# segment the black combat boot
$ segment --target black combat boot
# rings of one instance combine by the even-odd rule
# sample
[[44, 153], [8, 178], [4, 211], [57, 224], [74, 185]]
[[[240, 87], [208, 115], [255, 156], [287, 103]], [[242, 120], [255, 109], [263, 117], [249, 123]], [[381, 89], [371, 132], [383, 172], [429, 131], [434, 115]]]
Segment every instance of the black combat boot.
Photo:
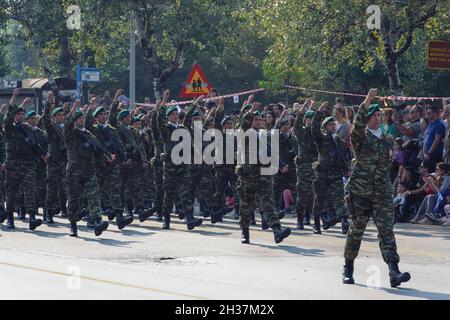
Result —
[[8, 212], [7, 217], [7, 228], [13, 230], [11, 229], [15, 229], [14, 219], [14, 215], [13, 212]]
[[102, 221], [101, 218], [94, 220], [94, 232], [96, 236], [100, 236], [105, 230], [107, 230], [109, 223], [105, 221]]
[[282, 228], [280, 224], [275, 224], [272, 228], [273, 230], [275, 241], [278, 245], [280, 243], [291, 234], [291, 229], [289, 228]]
[[163, 221], [163, 216], [161, 212], [163, 210], [157, 209], [156, 214], [156, 220], [159, 221]]
[[320, 218], [318, 217], [314, 217], [313, 232], [315, 234], [319, 234], [323, 233], [321, 231], [321, 225]]
[[186, 213], [187, 221], [187, 226], [188, 230], [193, 230], [194, 228], [199, 226], [202, 225], [203, 221], [203, 219], [195, 218], [194, 217], [192, 212], [188, 213]]
[[111, 207], [107, 208], [106, 208], [105, 212], [109, 221], [113, 221], [116, 217], [116, 214]]
[[30, 211], [29, 216], [29, 229], [33, 231], [34, 230], [41, 225], [42, 225], [42, 220], [40, 219], [36, 219], [35, 217], [36, 213], [34, 211]]
[[303, 214], [299, 212], [297, 214], [297, 229], [300, 230], [304, 230], [304, 223]]
[[268, 224], [264, 219], [265, 218], [262, 218], [261, 229], [264, 231], [268, 229], [269, 229], [270, 226]]
[[278, 214], [278, 219], [280, 220], [284, 219], [285, 216], [289, 210], [290, 209], [285, 209], [281, 210]]
[[142, 208], [136, 208], [136, 211], [138, 215], [140, 223], [145, 221], [153, 215], [152, 213], [148, 211], [144, 211], [144, 209]]
[[170, 228], [170, 222], [171, 216], [170, 218], [170, 213], [164, 213], [163, 218], [163, 220], [162, 229], [167, 230], [171, 229]]
[[0, 210], [0, 224], [1, 224], [6, 220], [8, 215], [7, 216], [6, 209], [5, 211], [3, 207], [3, 210]]
[[24, 207], [22, 205], [18, 205], [17, 208], [18, 220], [23, 221], [26, 219], [26, 216]]
[[347, 216], [344, 216], [341, 221], [342, 233], [342, 234], [346, 235], [348, 232], [350, 225], [348, 221], [348, 220]]
[[234, 219], [238, 220], [240, 219], [239, 206], [236, 206], [235, 209], [233, 217]]
[[402, 283], [407, 282], [411, 279], [411, 275], [407, 272], [403, 273], [399, 271], [398, 263], [389, 263], [388, 265], [389, 267], [390, 286], [394, 288], [397, 287]]
[[345, 259], [345, 265], [343, 266], [342, 277], [342, 282], [345, 284], [354, 284], [353, 271], [354, 273], [354, 260]]
[[335, 226], [339, 221], [338, 217], [336, 216], [331, 217], [333, 218], [328, 218], [324, 217], [323, 228], [325, 230], [327, 230], [331, 227]]
[[133, 216], [133, 213], [134, 205], [132, 201], [128, 201], [128, 199], [126, 202], [127, 216]]
[[252, 226], [256, 226], [256, 222], [254, 210], [251, 217], [251, 219], [250, 223]]
[[249, 228], [247, 227], [242, 229], [242, 236], [241, 243], [244, 244], [249, 244], [250, 242], [250, 237]]
[[56, 210], [46, 208], [44, 211], [44, 221], [49, 225], [54, 224], [54, 220], [53, 218]]
[[70, 225], [70, 237], [78, 237], [78, 232], [77, 223], [75, 222], [71, 222]]
[[310, 216], [310, 214], [308, 213], [306, 213], [303, 219], [303, 222], [305, 226], [307, 226], [311, 225]]
[[220, 221], [222, 221], [222, 216], [220, 210], [216, 212], [213, 212], [211, 215], [211, 223], [214, 224]]
[[179, 208], [176, 208], [175, 212], [178, 216], [180, 221], [181, 220], [184, 220], [186, 217], [185, 213], [184, 212], [184, 211]]
[[125, 227], [129, 225], [133, 222], [134, 218], [131, 216], [124, 217], [123, 215], [123, 211], [121, 210], [116, 210], [115, 213], [117, 225], [119, 230], [121, 230], [125, 228]]

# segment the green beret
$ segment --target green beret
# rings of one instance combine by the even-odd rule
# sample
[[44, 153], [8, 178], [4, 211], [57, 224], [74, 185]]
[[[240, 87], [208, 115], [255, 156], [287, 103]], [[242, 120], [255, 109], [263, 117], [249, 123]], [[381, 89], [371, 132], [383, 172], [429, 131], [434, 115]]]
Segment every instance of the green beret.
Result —
[[192, 115], [193, 117], [198, 116], [202, 116], [202, 112], [201, 114], [200, 110], [197, 109], [193, 111]]
[[322, 127], [324, 127], [331, 122], [335, 122], [336, 121], [334, 117], [327, 117], [322, 123]]
[[51, 114], [53, 116], [55, 116], [57, 113], [62, 112], [64, 111], [62, 107], [57, 107], [59, 108], [55, 108]]
[[380, 111], [380, 105], [378, 104], [371, 104], [369, 107], [368, 111], [368, 115], [369, 117], [373, 115], [375, 112]]
[[309, 110], [305, 113], [304, 117], [309, 118], [313, 118], [315, 114], [315, 111], [313, 110]]
[[139, 120], [139, 121], [143, 120], [141, 119], [146, 115], [142, 113], [140, 113], [140, 114], [136, 116]]
[[177, 111], [178, 111], [178, 108], [176, 106], [173, 106], [169, 107], [166, 111], [166, 116], [169, 116], [172, 112]]
[[25, 114], [26, 110], [24, 108], [20, 107], [19, 106], [16, 112], [17, 113], [24, 112]]
[[221, 124], [223, 127], [227, 121], [228, 123], [228, 121], [233, 119], [229, 116], [226, 116], [222, 119]]
[[252, 113], [254, 114], [252, 115], [257, 116], [263, 116], [263, 112], [259, 111], [256, 111]]
[[123, 110], [118, 114], [118, 120], [121, 120], [130, 115], [130, 111], [127, 109]]
[[26, 113], [26, 115], [25, 119], [28, 120], [33, 117], [36, 116], [36, 112], [35, 110], [31, 110], [33, 111], [28, 111], [30, 112]]
[[252, 108], [252, 105], [250, 104], [248, 104], [244, 107], [243, 112], [244, 113]]
[[82, 116], [84, 116], [83, 112], [81, 111], [83, 110], [77, 110], [75, 114], [75, 119], [73, 120], [76, 120]]
[[106, 112], [106, 109], [102, 106], [98, 107], [94, 112], [93, 115], [94, 119], [99, 113]]
[[141, 118], [138, 116], [134, 116], [133, 118], [132, 116], [131, 123], [132, 124], [133, 124], [137, 122], [140, 122]]

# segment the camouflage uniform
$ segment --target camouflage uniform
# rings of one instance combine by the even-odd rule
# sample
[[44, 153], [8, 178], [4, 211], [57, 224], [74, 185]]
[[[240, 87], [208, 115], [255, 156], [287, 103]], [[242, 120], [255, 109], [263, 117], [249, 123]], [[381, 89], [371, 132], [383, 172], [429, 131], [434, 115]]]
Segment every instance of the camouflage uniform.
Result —
[[[148, 169], [146, 171], [145, 178], [143, 182], [143, 193], [144, 203], [149, 205], [153, 204], [155, 196], [156, 191], [154, 178], [153, 167], [150, 165]], [[143, 137], [143, 143], [146, 155], [146, 161], [150, 164], [151, 160], [154, 156], [154, 144], [152, 138], [151, 130], [148, 128], [141, 130], [141, 134]]]
[[[4, 171], [1, 171], [0, 174], [0, 213], [4, 213], [5, 211], [5, 206], [4, 208], [5, 202], [5, 195], [4, 182], [5, 176]], [[5, 140], [4, 134], [2, 128], [0, 128], [0, 165], [4, 165], [6, 159]]]
[[108, 124], [103, 125], [94, 120], [92, 112], [90, 110], [86, 116], [86, 127], [97, 139], [105, 150], [112, 154], [116, 155], [117, 159], [114, 163], [109, 163], [101, 160], [96, 162], [96, 170], [100, 193], [101, 203], [104, 208], [113, 212], [123, 212], [123, 206], [121, 196], [121, 184], [120, 167], [119, 163], [123, 162], [125, 157], [123, 147], [121, 143], [116, 129]]
[[[41, 158], [37, 161], [36, 172], [36, 199], [37, 207], [45, 208], [46, 195], [47, 177], [46, 171], [47, 163]], [[38, 127], [34, 127], [33, 129], [36, 135], [38, 144], [45, 150], [48, 150], [47, 136], [46, 132]]]
[[297, 156], [295, 160], [297, 181], [296, 188], [297, 192], [296, 205], [297, 214], [299, 219], [310, 213], [312, 209], [314, 197], [313, 190], [313, 183], [314, 175], [313, 164], [317, 159], [317, 149], [312, 134], [311, 128], [303, 126], [304, 117], [304, 113], [299, 113], [294, 123], [294, 133], [297, 139], [298, 149]]
[[227, 134], [223, 130], [221, 123], [224, 117], [224, 111], [217, 111], [214, 118], [214, 127], [222, 132], [224, 145], [223, 152], [223, 160], [224, 164], [214, 164], [215, 174], [215, 192], [214, 197], [215, 201], [214, 203], [215, 208], [219, 209], [224, 207], [226, 198], [226, 188], [228, 184], [230, 186], [234, 201], [234, 206], [235, 210], [239, 210], [239, 198], [236, 191], [237, 180], [236, 169], [236, 164], [225, 164], [226, 160], [226, 148]]
[[67, 151], [64, 139], [64, 132], [63, 127], [53, 122], [52, 121], [50, 115], [50, 104], [45, 104], [42, 121], [47, 134], [48, 148], [50, 156], [47, 165], [47, 178], [46, 209], [51, 210], [51, 214], [54, 215], [62, 209], [60, 203], [61, 197], [65, 202], [67, 189], [66, 178]]
[[124, 148], [125, 159], [131, 159], [132, 161], [131, 165], [127, 166], [122, 164], [120, 169], [122, 182], [121, 185], [121, 192], [122, 202], [125, 206], [126, 194], [128, 189], [136, 211], [139, 212], [143, 210], [144, 204], [141, 192], [139, 188], [143, 169], [142, 164], [146, 156], [142, 145], [136, 141], [137, 135], [131, 127], [123, 125], [117, 118], [118, 103], [114, 102], [111, 108], [109, 118], [109, 123], [112, 127], [116, 128], [119, 136]]
[[[193, 221], [193, 205], [191, 191], [189, 168], [187, 164], [174, 164], [171, 157], [172, 150], [177, 143], [171, 140], [172, 133], [178, 129], [190, 131], [189, 129], [183, 125], [175, 125], [168, 122], [165, 108], [160, 107], [157, 114], [157, 119], [158, 127], [162, 140], [164, 144], [163, 167], [164, 192], [163, 211], [166, 228], [170, 222], [170, 213], [175, 202], [175, 195], [179, 196], [181, 201], [182, 209], [188, 220], [188, 224]], [[192, 111], [192, 107], [190, 110], [185, 116], [185, 121], [191, 117]]]
[[6, 179], [5, 183], [6, 191], [6, 209], [9, 217], [12, 218], [17, 198], [21, 185], [23, 189], [26, 210], [30, 215], [30, 219], [34, 220], [34, 216], [37, 212], [36, 197], [36, 166], [38, 158], [46, 155], [46, 152], [36, 144], [37, 139], [35, 131], [27, 123], [15, 123], [15, 116], [19, 107], [10, 105], [5, 120], [4, 127], [6, 139]]
[[350, 159], [345, 159], [343, 156], [344, 145], [337, 134], [334, 140], [330, 134], [321, 133], [321, 125], [325, 115], [320, 111], [317, 110], [313, 118], [312, 129], [312, 135], [317, 146], [318, 150], [318, 161], [316, 169], [316, 178], [314, 181], [314, 191], [315, 195], [313, 212], [316, 219], [321, 215], [327, 207], [329, 200], [336, 213], [338, 219], [342, 219], [347, 214], [344, 196], [344, 187], [343, 178], [347, 173]]
[[[276, 213], [273, 190], [273, 176], [269, 175], [261, 175], [261, 164], [238, 164], [236, 167], [236, 173], [238, 177], [238, 182], [236, 187], [240, 202], [240, 226], [244, 229], [249, 228], [254, 211], [258, 203], [261, 203], [260, 211], [262, 212], [263, 218], [268, 225], [272, 228], [280, 223]], [[250, 129], [254, 116], [250, 111], [242, 117], [239, 124], [241, 129], [245, 131]], [[246, 162], [249, 160], [249, 147], [247, 142], [244, 150]], [[260, 200], [258, 201], [256, 194], [258, 194]]]
[[106, 155], [99, 150], [94, 148], [86, 143], [86, 139], [90, 139], [99, 143], [95, 136], [89, 130], [83, 130], [73, 127], [77, 116], [69, 114], [65, 119], [64, 134], [68, 159], [67, 170], [68, 200], [68, 218], [71, 223], [78, 222], [81, 218], [80, 214], [82, 207], [82, 196], [86, 196], [91, 222], [97, 221], [101, 221], [101, 207], [98, 183], [95, 165], [97, 161], [107, 161]]
[[347, 201], [350, 213], [351, 224], [346, 243], [344, 256], [351, 261], [357, 257], [365, 229], [371, 215], [378, 230], [379, 244], [383, 258], [386, 263], [399, 263], [399, 258], [393, 228], [394, 224], [393, 189], [389, 176], [390, 169], [392, 164], [390, 153], [395, 142], [391, 136], [382, 134], [380, 140], [365, 127], [369, 117], [367, 108], [363, 103], [357, 113], [351, 138], [356, 156], [356, 161], [353, 173], [345, 187], [348, 192]]
[[158, 216], [161, 217], [163, 211], [162, 211], [164, 195], [163, 178], [163, 163], [161, 157], [162, 152], [163, 154], [163, 142], [159, 132], [157, 120], [157, 116], [156, 112], [153, 112], [150, 122], [150, 127], [151, 135], [154, 146], [154, 155], [151, 161], [151, 169], [153, 173], [155, 191], [154, 198], [154, 205], [157, 211]]

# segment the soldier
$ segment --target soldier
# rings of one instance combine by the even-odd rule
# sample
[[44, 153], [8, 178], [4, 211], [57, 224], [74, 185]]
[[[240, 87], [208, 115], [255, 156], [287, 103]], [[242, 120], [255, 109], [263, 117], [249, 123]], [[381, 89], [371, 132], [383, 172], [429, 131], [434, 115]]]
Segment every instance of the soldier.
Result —
[[[345, 234], [348, 230], [349, 225], [346, 220], [346, 207], [344, 197], [344, 188], [343, 177], [348, 174], [350, 159], [345, 158], [344, 151], [344, 144], [337, 134], [336, 120], [332, 117], [324, 118], [329, 111], [327, 107], [329, 102], [325, 102], [314, 115], [312, 126], [312, 135], [317, 146], [318, 154], [318, 161], [316, 169], [316, 178], [314, 181], [314, 191], [315, 195], [313, 213], [314, 211], [314, 233], [320, 234], [320, 217], [323, 213], [329, 200], [337, 216], [329, 219], [323, 215], [323, 227], [325, 231], [336, 224], [338, 220], [342, 221], [342, 233]], [[325, 129], [325, 133], [322, 133], [321, 128]]]
[[[179, 164], [174, 163], [171, 156], [172, 150], [177, 143], [171, 139], [173, 131], [178, 129], [190, 131], [183, 125], [179, 125], [178, 110], [176, 106], [171, 106], [166, 109], [165, 106], [170, 94], [169, 90], [165, 90], [163, 100], [157, 104], [157, 121], [160, 134], [164, 144], [163, 169], [164, 190], [163, 213], [164, 218], [163, 229], [170, 229], [170, 213], [173, 209], [175, 194], [178, 194], [181, 200], [182, 208], [187, 219], [187, 226], [188, 230], [192, 230], [203, 223], [203, 220], [194, 218], [193, 213], [193, 208], [192, 197], [190, 193], [190, 178], [188, 165], [183, 163]], [[193, 109], [191, 108], [185, 116], [185, 120], [189, 120], [192, 115]]]
[[86, 197], [88, 204], [90, 217], [90, 221], [94, 228], [95, 235], [100, 236], [108, 227], [108, 222], [102, 220], [99, 191], [95, 166], [96, 161], [102, 161], [112, 163], [116, 160], [116, 156], [111, 154], [109, 159], [105, 151], [101, 149], [100, 144], [93, 134], [85, 129], [85, 118], [82, 111], [76, 111], [79, 104], [79, 100], [77, 100], [65, 120], [64, 131], [65, 142], [67, 149], [68, 162], [67, 167], [68, 201], [68, 210], [70, 225], [70, 237], [77, 237], [78, 233], [77, 222], [81, 220], [82, 202], [82, 196]]
[[[291, 190], [294, 200], [296, 197], [296, 175], [294, 175], [296, 153], [295, 148], [296, 142], [290, 132], [289, 121], [287, 118], [288, 112], [286, 109], [277, 121], [274, 129], [280, 130], [280, 170], [274, 177], [274, 191], [275, 205], [279, 207], [283, 198], [283, 193], [285, 189]], [[285, 209], [279, 213], [279, 217], [282, 218], [289, 210]]]
[[298, 111], [296, 119], [294, 123], [294, 133], [297, 139], [298, 149], [297, 156], [295, 160], [297, 181], [296, 186], [297, 196], [296, 200], [297, 222], [297, 228], [303, 231], [304, 227], [305, 221], [309, 224], [309, 216], [308, 216], [312, 209], [314, 196], [313, 191], [313, 181], [314, 175], [313, 164], [317, 159], [317, 148], [314, 142], [311, 129], [312, 119], [315, 113], [313, 110], [308, 110], [311, 104], [311, 100], [307, 99], [301, 109]]
[[[5, 166], [6, 155], [5, 144], [5, 139], [2, 126], [1, 128], [0, 126], [0, 217], [5, 215], [6, 214], [5, 207], [5, 195], [4, 186]], [[2, 116], [2, 112], [0, 112], [0, 117]]]
[[[247, 164], [245, 163], [236, 165], [236, 172], [238, 176], [237, 192], [240, 200], [240, 225], [242, 229], [242, 238], [241, 243], [248, 244], [250, 240], [249, 228], [257, 201], [256, 194], [259, 194], [262, 214], [265, 221], [273, 230], [275, 242], [280, 243], [291, 234], [290, 228], [282, 228], [275, 210], [273, 190], [273, 176], [267, 175], [262, 175], [260, 171], [262, 167], [260, 163], [256, 164]], [[259, 131], [262, 120], [261, 113], [258, 111], [261, 105], [260, 103], [254, 103], [248, 112], [241, 111], [244, 115], [239, 122], [240, 129], [246, 131], [252, 129], [258, 140], [257, 153], [259, 155], [260, 143], [260, 138]], [[246, 161], [248, 163], [250, 148], [246, 142], [244, 151]]]
[[131, 115], [128, 109], [124, 109], [118, 114], [119, 97], [123, 92], [120, 88], [116, 93], [109, 115], [109, 124], [117, 130], [119, 137], [124, 149], [125, 159], [121, 165], [121, 177], [122, 181], [121, 186], [122, 201], [125, 206], [126, 200], [126, 191], [129, 190], [132, 201], [140, 222], [146, 221], [149, 217], [153, 215], [154, 211], [144, 210], [144, 202], [139, 187], [139, 181], [141, 177], [142, 171], [148, 169], [148, 165], [145, 161], [146, 155], [143, 149], [136, 140], [136, 136], [130, 126], [131, 120]]
[[350, 213], [351, 224], [344, 251], [345, 263], [343, 270], [343, 284], [353, 284], [354, 261], [358, 254], [365, 229], [370, 218], [372, 216], [378, 231], [379, 242], [383, 260], [388, 264], [391, 287], [398, 287], [401, 283], [409, 281], [411, 277], [409, 273], [401, 273], [398, 266], [399, 258], [393, 229], [394, 225], [393, 190], [389, 174], [392, 162], [390, 154], [393, 149], [394, 141], [392, 137], [383, 133], [380, 128], [381, 120], [380, 105], [371, 103], [377, 96], [377, 89], [371, 89], [368, 94], [363, 104], [359, 107], [351, 136], [356, 156], [356, 161], [353, 173], [345, 187], [349, 193], [346, 198]]
[[[36, 168], [36, 203], [38, 208], [40, 207], [44, 209], [44, 216], [45, 214], [46, 184], [46, 170], [47, 164], [44, 159], [40, 158], [38, 161]], [[35, 109], [26, 113], [25, 119], [28, 125], [32, 128], [35, 133], [37, 139], [37, 143], [45, 150], [48, 150], [47, 135], [45, 131], [38, 127], [38, 123], [40, 120], [36, 114]]]
[[25, 208], [29, 215], [29, 229], [34, 230], [42, 224], [42, 220], [36, 218], [37, 209], [36, 202], [36, 170], [37, 158], [41, 157], [47, 161], [48, 155], [44, 149], [37, 143], [37, 137], [31, 127], [24, 122], [25, 110], [15, 105], [20, 89], [15, 89], [9, 105], [4, 125], [6, 140], [6, 208], [6, 212], [0, 215], [0, 223], [3, 223], [6, 218], [8, 219], [7, 226], [10, 230], [15, 228], [13, 214], [17, 196], [21, 186], [23, 187], [25, 202]]
[[155, 110], [152, 110], [151, 113], [150, 125], [150, 129], [152, 140], [154, 144], [154, 155], [150, 162], [153, 173], [155, 188], [154, 203], [154, 207], [156, 211], [157, 215], [157, 220], [162, 221], [163, 217], [162, 218], [163, 201], [164, 197], [163, 176], [163, 162], [161, 158], [161, 154], [163, 154], [163, 142], [159, 132], [157, 121], [157, 114]]
[[50, 156], [47, 165], [47, 177], [46, 210], [44, 220], [50, 224], [54, 223], [53, 217], [61, 211], [60, 199], [66, 199], [66, 192], [67, 188], [66, 179], [67, 151], [64, 139], [64, 124], [65, 112], [62, 107], [57, 107], [52, 110], [53, 102], [53, 92], [49, 91], [47, 98], [47, 101], [44, 108], [42, 121], [47, 134], [49, 152]]
[[120, 142], [116, 129], [107, 123], [108, 116], [105, 108], [101, 105], [93, 113], [91, 107], [86, 117], [86, 128], [91, 131], [106, 151], [116, 156], [117, 161], [112, 162], [96, 161], [96, 168], [97, 176], [100, 192], [101, 202], [107, 211], [108, 219], [111, 221], [116, 218], [118, 229], [121, 230], [133, 222], [133, 216], [123, 217], [124, 210], [121, 198], [121, 185], [120, 168], [119, 163], [125, 160], [123, 148]]
[[[229, 116], [225, 116], [223, 99], [221, 99], [214, 115], [214, 127], [222, 132], [224, 144], [223, 153], [223, 163], [215, 163], [215, 195], [214, 193], [215, 204], [214, 208], [215, 212], [211, 218], [211, 222], [214, 223], [221, 220], [221, 217], [231, 209], [225, 206], [226, 194], [226, 188], [229, 186], [233, 195], [234, 202], [235, 218], [239, 219], [239, 199], [236, 192], [237, 176], [235, 171], [236, 167], [235, 163], [226, 163], [226, 146], [227, 136], [231, 135], [233, 140], [235, 140], [234, 134], [231, 132], [233, 129], [233, 119]], [[233, 161], [235, 161], [235, 157], [233, 154]]]

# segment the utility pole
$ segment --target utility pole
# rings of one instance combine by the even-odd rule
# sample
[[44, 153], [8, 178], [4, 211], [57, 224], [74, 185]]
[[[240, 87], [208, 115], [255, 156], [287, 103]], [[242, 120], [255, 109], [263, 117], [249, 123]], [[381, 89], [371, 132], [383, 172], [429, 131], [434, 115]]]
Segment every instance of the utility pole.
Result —
[[130, 97], [130, 109], [132, 105], [133, 106], [136, 101], [136, 43], [133, 16], [131, 13], [130, 34], [130, 73], [129, 77]]

